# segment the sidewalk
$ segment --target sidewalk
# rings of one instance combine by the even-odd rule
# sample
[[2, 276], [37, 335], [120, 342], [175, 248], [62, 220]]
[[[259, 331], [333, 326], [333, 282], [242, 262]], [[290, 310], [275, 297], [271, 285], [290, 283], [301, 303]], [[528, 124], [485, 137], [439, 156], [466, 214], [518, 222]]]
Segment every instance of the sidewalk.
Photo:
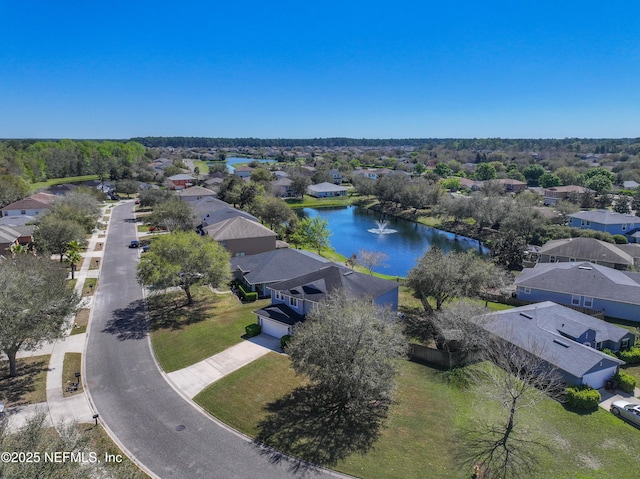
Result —
[[619, 390], [611, 391], [607, 390], [603, 388], [598, 390], [601, 395], [601, 401], [599, 404], [600, 407], [608, 411], [609, 411], [612, 402], [618, 400], [625, 400], [636, 403], [640, 403], [640, 388], [636, 387], [633, 394], [624, 392]]

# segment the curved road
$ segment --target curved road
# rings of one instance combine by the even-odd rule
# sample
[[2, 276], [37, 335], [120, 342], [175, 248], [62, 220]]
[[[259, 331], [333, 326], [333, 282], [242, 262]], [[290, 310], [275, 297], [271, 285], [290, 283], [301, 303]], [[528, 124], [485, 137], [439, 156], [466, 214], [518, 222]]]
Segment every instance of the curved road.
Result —
[[142, 291], [135, 279], [135, 268], [139, 252], [126, 246], [136, 236], [132, 202], [113, 207], [105, 248], [103, 265], [94, 302], [85, 358], [85, 379], [91, 399], [103, 422], [115, 435], [124, 447], [153, 473], [163, 479], [177, 478], [270, 479], [305, 477], [327, 478], [333, 476], [330, 472], [304, 469], [299, 469], [300, 465], [287, 459], [275, 460], [255, 445], [209, 418], [195, 408], [171, 387], [157, 367], [151, 352]]

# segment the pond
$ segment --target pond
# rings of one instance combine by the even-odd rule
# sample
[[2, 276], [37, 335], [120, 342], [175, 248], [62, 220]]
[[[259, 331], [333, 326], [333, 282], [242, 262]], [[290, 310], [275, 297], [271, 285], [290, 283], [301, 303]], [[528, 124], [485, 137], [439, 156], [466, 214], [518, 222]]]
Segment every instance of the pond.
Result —
[[234, 157], [226, 158], [225, 162], [230, 173], [233, 174], [235, 169], [234, 165], [241, 164], [245, 164], [249, 163], [253, 161], [257, 161], [261, 163], [273, 163], [276, 161], [272, 159], [258, 159], [250, 158]]
[[[388, 257], [386, 264], [376, 269], [377, 272], [400, 277], [406, 276], [426, 250], [435, 245], [445, 252], [475, 250], [485, 254], [489, 251], [473, 239], [440, 230], [420, 224], [388, 216], [359, 207], [352, 206], [344, 208], [304, 208], [300, 214], [310, 217], [319, 216], [327, 221], [332, 234], [330, 238], [332, 248], [337, 252], [348, 257], [362, 249], [387, 253]], [[377, 234], [368, 230], [377, 230], [378, 226], [376, 222], [383, 220], [388, 222], [386, 228], [396, 232], [384, 234]]]

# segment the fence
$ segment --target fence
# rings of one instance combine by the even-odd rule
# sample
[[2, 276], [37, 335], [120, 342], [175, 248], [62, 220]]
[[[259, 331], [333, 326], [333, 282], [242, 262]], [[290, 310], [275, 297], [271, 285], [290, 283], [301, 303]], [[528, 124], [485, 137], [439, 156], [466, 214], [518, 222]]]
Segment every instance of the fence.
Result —
[[447, 369], [451, 369], [457, 366], [465, 364], [470, 361], [469, 353], [463, 352], [452, 352], [436, 349], [418, 344], [410, 343], [409, 346], [409, 354], [410, 358], [439, 366]]

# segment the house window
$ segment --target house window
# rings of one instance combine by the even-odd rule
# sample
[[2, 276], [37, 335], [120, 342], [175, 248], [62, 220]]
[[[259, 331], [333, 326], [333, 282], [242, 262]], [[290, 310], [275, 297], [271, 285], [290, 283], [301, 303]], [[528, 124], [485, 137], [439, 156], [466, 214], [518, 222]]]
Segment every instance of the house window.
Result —
[[596, 345], [596, 349], [601, 350], [602, 350], [602, 342], [597, 342]]
[[289, 301], [290, 306], [295, 307], [299, 306], [298, 305], [298, 301], [297, 298], [291, 297], [290, 296]]
[[584, 307], [588, 308], [592, 308], [593, 306], [593, 298], [591, 297], [584, 297], [584, 304], [583, 302]]
[[570, 258], [570, 262], [573, 263], [577, 262], [576, 261], [576, 258]]
[[275, 291], [275, 299], [278, 300], [283, 300], [283, 297], [280, 291]]
[[26, 210], [21, 210], [21, 215], [26, 215]]
[[233, 256], [240, 257], [241, 257], [245, 256], [245, 252], [238, 252]]
[[579, 306], [581, 302], [581, 296], [572, 295], [571, 302], [572, 305]]
[[550, 256], [550, 263], [555, 263], [557, 258], [555, 257], [557, 256], [552, 256], [554, 255]]
[[625, 231], [627, 228], [627, 224], [622, 224], [622, 231]]
[[524, 287], [524, 293], [526, 294], [530, 294], [531, 292], [531, 288], [529, 287]]
[[629, 348], [629, 339], [623, 339], [621, 342], [620, 350], [625, 350]]

